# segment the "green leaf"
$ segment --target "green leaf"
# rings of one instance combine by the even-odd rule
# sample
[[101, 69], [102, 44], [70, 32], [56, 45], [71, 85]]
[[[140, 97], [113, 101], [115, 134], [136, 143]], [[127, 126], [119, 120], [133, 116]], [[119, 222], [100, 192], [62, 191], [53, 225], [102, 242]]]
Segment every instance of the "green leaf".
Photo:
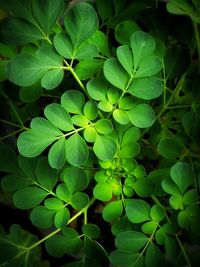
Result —
[[47, 158], [43, 157], [40, 157], [37, 162], [36, 169], [36, 176], [37, 180], [40, 184], [41, 185], [46, 189], [51, 191], [51, 189], [52, 191], [57, 182], [58, 177], [57, 172], [57, 170], [51, 168], [48, 162]]
[[44, 203], [45, 207], [49, 210], [54, 210], [56, 211], [62, 209], [63, 207], [64, 206], [62, 201], [54, 197], [50, 197], [52, 198], [47, 198]]
[[162, 82], [158, 79], [154, 77], [148, 77], [146, 78], [134, 79], [129, 88], [128, 87], [128, 92], [134, 96], [135, 96], [138, 98], [146, 100], [150, 100], [159, 97], [163, 92], [163, 87]]
[[166, 234], [163, 228], [161, 228], [157, 230], [155, 234], [155, 239], [158, 245], [164, 245], [168, 236]]
[[95, 140], [96, 136], [96, 131], [94, 127], [88, 127], [90, 128], [86, 128], [84, 131], [83, 136], [84, 134], [84, 139], [88, 142], [92, 142], [92, 144]]
[[104, 100], [106, 99], [106, 95], [108, 88], [109, 85], [107, 81], [103, 78], [92, 78], [87, 84], [87, 90], [90, 96], [95, 100], [99, 101]]
[[76, 192], [76, 193], [72, 195], [71, 200], [71, 204], [74, 209], [80, 210], [84, 208], [88, 205], [89, 199], [88, 195], [86, 193], [82, 192]]
[[143, 59], [153, 54], [155, 49], [155, 42], [153, 38], [150, 34], [140, 31], [136, 31], [138, 32], [134, 32], [131, 36], [131, 47], [133, 51], [134, 63], [134, 69], [136, 70], [140, 64]]
[[52, 210], [48, 210], [46, 207], [42, 206], [37, 206], [32, 210], [30, 215], [30, 219], [33, 225], [39, 228], [45, 229], [50, 228], [53, 224], [53, 220], [55, 213], [56, 212]]
[[112, 225], [111, 231], [114, 236], [117, 236], [119, 233], [132, 230], [132, 227], [126, 215], [122, 217], [119, 220], [115, 221]]
[[132, 173], [133, 173], [134, 176], [138, 179], [144, 178], [145, 174], [146, 176], [146, 171], [143, 165], [139, 165], [139, 163], [135, 168]]
[[95, 128], [98, 133], [106, 135], [112, 132], [113, 130], [113, 126], [111, 122], [107, 119], [102, 119], [98, 120], [95, 124]]
[[126, 45], [122, 45], [124, 46], [119, 46], [116, 51], [117, 55], [117, 57], [120, 63], [123, 67], [128, 73], [131, 77], [133, 69], [133, 57], [131, 49]]
[[160, 58], [156, 56], [148, 56], [142, 60], [139, 64], [139, 66], [134, 76], [134, 78], [142, 78], [154, 75], [158, 73], [162, 68], [162, 62]]
[[112, 2], [105, 0], [97, 0], [96, 3], [97, 4], [97, 8], [99, 15], [102, 20], [103, 21], [104, 21], [110, 18], [111, 17], [112, 17], [113, 10], [113, 6]]
[[21, 101], [26, 103], [30, 103], [34, 102], [40, 98], [43, 92], [43, 90], [41, 86], [42, 85], [36, 84], [35, 85], [28, 87], [21, 87], [19, 93], [19, 97]]
[[134, 106], [136, 105], [135, 97], [134, 99], [133, 97], [129, 95], [127, 96], [122, 97], [119, 101], [119, 104], [118, 105], [119, 109], [125, 110], [129, 110], [130, 109]]
[[163, 254], [159, 248], [153, 243], [150, 243], [146, 251], [145, 257], [145, 261], [146, 267], [150, 267], [154, 266], [156, 267], [160, 267], [161, 265], [167, 267], [165, 266], [169, 266], [168, 265]]
[[123, 90], [125, 89], [129, 78], [127, 73], [120, 64], [117, 60], [118, 59], [109, 59], [105, 61], [103, 69], [104, 73], [105, 76], [108, 81], [113, 85], [118, 88]]
[[16, 174], [9, 174], [5, 176], [1, 179], [1, 188], [4, 190], [2, 191], [11, 192], [22, 189], [27, 187], [33, 183], [31, 180], [27, 179], [24, 177], [20, 175]]
[[51, 103], [53, 104], [49, 104], [44, 110], [44, 113], [47, 119], [54, 125], [60, 129], [64, 131], [70, 131], [74, 129], [71, 118], [68, 112], [60, 105], [56, 103]]
[[150, 213], [151, 218], [156, 222], [160, 222], [164, 217], [164, 212], [162, 207], [156, 204], [157, 205], [153, 205], [151, 208]]
[[51, 136], [54, 137], [61, 136], [62, 134], [62, 132], [60, 130], [47, 120], [43, 118], [39, 117], [35, 117], [37, 118], [33, 118], [30, 125], [31, 129], [36, 133], [37, 131], [38, 136], [42, 137], [46, 137], [47, 138]]
[[161, 183], [163, 189], [166, 193], [174, 195], [179, 195], [180, 193], [179, 189], [175, 183], [169, 178], [165, 178]]
[[180, 195], [173, 195], [169, 198], [169, 202], [172, 208], [176, 210], [181, 209], [182, 207], [182, 196]]
[[116, 152], [117, 147], [115, 142], [110, 136], [97, 134], [96, 137], [93, 148], [95, 154], [100, 160], [105, 161], [113, 159], [114, 156]]
[[117, 103], [119, 99], [120, 96], [119, 91], [118, 89], [114, 87], [110, 87], [107, 92], [107, 98], [109, 102], [113, 105]]
[[124, 132], [121, 145], [123, 146], [132, 142], [138, 141], [140, 138], [140, 130], [137, 128], [132, 126], [132, 127], [129, 128]]
[[98, 108], [103, 111], [106, 112], [111, 112], [113, 109], [113, 105], [107, 100], [103, 100], [98, 103]]
[[88, 100], [84, 106], [84, 115], [86, 116], [88, 120], [94, 120], [96, 119], [98, 114], [98, 110], [96, 102], [92, 100], [89, 100], [89, 102]]
[[195, 204], [198, 200], [198, 195], [196, 189], [192, 189], [190, 190], [185, 192], [185, 194], [183, 196], [183, 204], [187, 205], [191, 205]]
[[143, 233], [135, 231], [125, 231], [127, 232], [123, 232], [118, 235], [117, 236], [115, 240], [115, 244], [118, 249], [134, 252], [138, 251], [143, 248], [148, 241], [148, 237], [146, 237]]
[[171, 138], [162, 138], [159, 143], [158, 146], [158, 151], [161, 155], [162, 156], [167, 159], [172, 159], [179, 158], [181, 155], [181, 148], [178, 143], [178, 142]]
[[[14, 83], [20, 86], [31, 86], [33, 85], [44, 76], [44, 81], [46, 80], [43, 85], [46, 89], [52, 89], [58, 86], [59, 82], [60, 82], [63, 75], [62, 60], [60, 56], [50, 47], [41, 47], [36, 51], [36, 56], [23, 52], [14, 57], [9, 61], [8, 66], [8, 79]], [[45, 79], [44, 75], [51, 70], [55, 70], [52, 77], [48, 78], [48, 73]], [[48, 80], [48, 79], [50, 79], [50, 84]]]
[[189, 230], [190, 221], [190, 217], [188, 213], [186, 212], [188, 211], [183, 210], [178, 213], [178, 218], [177, 216], [178, 223], [180, 227], [187, 230], [188, 228]]
[[[17, 18], [9, 18], [2, 20], [0, 24], [0, 31], [1, 39], [4, 43], [12, 45], [21, 45], [38, 40], [39, 40], [45, 37], [44, 36], [39, 29], [35, 26], [24, 20]], [[9, 37], [12, 36], [12, 38]]]
[[76, 167], [68, 167], [70, 168], [65, 168], [63, 172], [62, 173], [62, 178], [64, 181], [67, 187], [71, 193], [73, 193], [78, 192], [83, 190], [87, 187], [88, 183], [88, 178], [86, 173], [83, 169]]
[[123, 125], [125, 125], [129, 123], [129, 117], [126, 111], [118, 109], [115, 109], [113, 112], [113, 118], [119, 123]]
[[180, 163], [176, 163], [171, 169], [170, 172], [171, 179], [173, 180], [180, 190], [182, 194], [183, 194], [186, 189], [193, 183], [194, 179], [194, 175], [192, 167], [187, 163], [183, 162], [178, 162]]
[[110, 57], [110, 52], [108, 47], [108, 43], [106, 35], [101, 31], [96, 31], [90, 38], [88, 41], [90, 43], [96, 46], [98, 50], [101, 54], [105, 56]]
[[99, 237], [100, 233], [100, 230], [98, 226], [94, 224], [86, 224], [82, 226], [82, 230], [83, 234], [84, 234], [88, 237], [95, 239]]
[[36, 174], [35, 170], [36, 160], [31, 158], [26, 158], [20, 155], [18, 155], [18, 163], [23, 173], [22, 176], [26, 176], [24, 178], [34, 181], [35, 181], [35, 172]]
[[70, 37], [75, 48], [76, 47], [77, 47], [86, 40], [90, 37], [91, 37], [93, 33], [97, 31], [98, 25], [98, 18], [94, 9], [90, 4], [86, 3], [79, 3], [75, 5], [66, 13], [66, 14], [64, 18], [64, 23], [66, 30]]
[[68, 162], [72, 165], [76, 166], [80, 166], [86, 162], [89, 154], [87, 145], [85, 141], [79, 134], [75, 133], [66, 140], [66, 147], [67, 151], [66, 155]]
[[41, 189], [34, 186], [32, 187], [30, 187], [22, 189], [14, 193], [13, 198], [14, 205], [18, 208], [23, 209], [29, 209], [34, 207], [42, 202], [48, 194], [47, 192], [42, 189]]
[[53, 69], [51, 70], [50, 70], [46, 73], [44, 75], [41, 80], [41, 83], [42, 87], [43, 87], [48, 90], [51, 90], [55, 88], [60, 84], [64, 77], [64, 74], [63, 69]]
[[133, 188], [135, 190], [136, 194], [140, 196], [141, 197], [147, 197], [153, 194], [154, 190], [154, 183], [149, 179], [145, 178], [141, 178], [139, 179], [134, 183]]
[[20, 154], [26, 157], [33, 157], [37, 156], [43, 152], [50, 144], [54, 142], [57, 138], [52, 136], [42, 136], [38, 134], [38, 132], [31, 130], [30, 130], [20, 134], [17, 141], [17, 146]]
[[66, 161], [66, 142], [65, 138], [61, 138], [53, 144], [49, 151], [48, 156], [49, 163], [52, 168], [59, 169], [63, 167]]
[[50, 255], [58, 258], [63, 256], [66, 253], [72, 254], [77, 253], [80, 251], [82, 244], [81, 240], [78, 234], [74, 229], [70, 228], [64, 228], [62, 234], [56, 235], [48, 239], [45, 243], [46, 248], [48, 252]]
[[55, 1], [47, 0], [39, 1], [41, 0], [35, 0], [37, 1], [33, 1], [32, 6], [33, 4], [33, 10], [34, 16], [37, 20], [40, 26], [44, 33], [48, 35], [51, 32], [52, 28], [56, 22], [58, 17], [63, 10], [64, 8], [64, 1], [62, 0]]
[[74, 56], [75, 51], [74, 50], [73, 45], [69, 36], [65, 33], [61, 32], [56, 34], [53, 40], [54, 44], [54, 46], [56, 50], [59, 54], [65, 58], [70, 59], [72, 59]]
[[87, 117], [81, 114], [77, 114], [72, 116], [72, 120], [73, 124], [78, 126], [80, 127], [87, 128], [89, 123], [89, 120], [86, 118]]
[[122, 146], [119, 153], [121, 158], [130, 158], [134, 157], [138, 155], [140, 151], [140, 145], [138, 143], [134, 142], [130, 143], [125, 144], [127, 145]]
[[116, 221], [122, 214], [123, 212], [123, 208], [122, 201], [120, 200], [118, 201], [114, 201], [110, 203], [104, 207], [102, 215], [104, 220], [110, 222]]
[[149, 105], [145, 104], [136, 104], [132, 109], [128, 111], [129, 117], [130, 120], [133, 125], [139, 128], [146, 128], [151, 127], [155, 120], [155, 114], [153, 110]]
[[104, 61], [100, 59], [87, 59], [89, 60], [84, 60], [78, 63], [75, 68], [75, 72], [79, 78], [81, 80], [85, 80], [91, 78], [102, 69], [103, 63]]
[[61, 97], [61, 105], [69, 112], [75, 114], [80, 114], [82, 113], [85, 100], [84, 96], [81, 92], [74, 90], [67, 90]]
[[92, 44], [90, 44], [87, 42], [83, 42], [77, 49], [75, 53], [75, 56], [74, 57], [79, 60], [83, 60], [92, 59], [98, 55], [98, 50], [96, 46]]
[[112, 187], [107, 183], [105, 182], [101, 182], [99, 183], [94, 187], [93, 192], [94, 197], [99, 200], [104, 201], [109, 201], [112, 197]]
[[145, 201], [141, 200], [132, 199], [127, 201], [127, 204], [125, 208], [126, 214], [129, 220], [134, 223], [139, 223], [150, 220], [149, 211], [150, 213], [150, 208], [148, 204]]
[[141, 228], [142, 232], [146, 234], [151, 234], [155, 233], [155, 231], [158, 226], [156, 222], [154, 221], [150, 221], [145, 223], [144, 223]]
[[58, 185], [56, 189], [56, 195], [59, 199], [63, 201], [68, 202], [70, 201], [71, 196], [70, 192], [67, 187], [64, 183], [62, 183]]
[[130, 45], [130, 38], [133, 32], [140, 31], [140, 28], [134, 21], [130, 20], [124, 20], [117, 25], [115, 29], [115, 37], [117, 41], [121, 44]]
[[65, 207], [62, 208], [56, 212], [54, 220], [55, 227], [57, 228], [61, 228], [66, 225], [69, 219], [70, 219], [70, 215], [69, 210]]

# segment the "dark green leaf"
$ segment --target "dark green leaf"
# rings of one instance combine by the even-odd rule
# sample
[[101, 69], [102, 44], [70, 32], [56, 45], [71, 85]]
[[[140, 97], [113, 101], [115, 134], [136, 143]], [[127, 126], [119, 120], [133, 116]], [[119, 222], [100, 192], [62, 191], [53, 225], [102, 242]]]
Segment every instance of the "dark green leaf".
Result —
[[50, 228], [53, 224], [53, 220], [55, 213], [55, 211], [51, 210], [49, 210], [43, 206], [36, 206], [32, 211], [30, 217], [32, 224], [39, 228], [45, 229]]
[[89, 201], [89, 198], [87, 194], [83, 192], [76, 192], [76, 193], [72, 195], [71, 200], [71, 204], [74, 209], [76, 209], [80, 210], [87, 206]]
[[145, 178], [141, 178], [139, 179], [134, 183], [133, 188], [135, 190], [136, 194], [140, 196], [141, 197], [147, 197], [153, 194], [154, 190], [154, 183], [149, 179]]
[[130, 38], [133, 32], [140, 31], [140, 29], [138, 25], [133, 21], [129, 20], [124, 20], [117, 25], [115, 29], [115, 37], [117, 41], [121, 44], [130, 45]]
[[70, 215], [69, 210], [65, 207], [63, 207], [57, 211], [55, 215], [54, 222], [56, 228], [60, 228], [66, 225], [70, 217]]
[[125, 90], [129, 77], [127, 73], [120, 64], [117, 60], [118, 59], [109, 59], [105, 61], [103, 69], [104, 73], [104, 74], [106, 78], [111, 84], [120, 89]]
[[167, 267], [165, 266], [169, 266], [168, 265], [163, 254], [159, 248], [153, 243], [150, 243], [146, 251], [145, 257], [145, 261], [146, 267], [150, 267], [154, 266], [156, 267], [160, 267], [161, 265]]
[[43, 90], [41, 86], [37, 82], [35, 85], [28, 87], [22, 87], [19, 92], [19, 96], [21, 101], [26, 103], [30, 103], [34, 102], [40, 98], [42, 94]]
[[93, 33], [97, 31], [98, 25], [98, 18], [94, 9], [90, 4], [86, 3], [79, 3], [75, 5], [70, 9], [69, 10], [65, 16], [64, 21], [65, 27], [71, 39], [74, 46], [75, 47], [77, 47], [87, 39], [92, 36]]
[[159, 143], [158, 146], [158, 150], [161, 155], [165, 158], [169, 159], [173, 159], [177, 158], [181, 156], [181, 148], [178, 143], [178, 142], [171, 138], [162, 138]]
[[87, 59], [89, 60], [84, 60], [78, 63], [75, 68], [75, 72], [79, 78], [79, 79], [84, 80], [91, 78], [102, 69], [103, 63], [104, 61], [100, 59]]
[[125, 266], [123, 267], [133, 266], [134, 262], [138, 262], [139, 259], [141, 254], [137, 252], [133, 253], [132, 251], [128, 251], [123, 249], [117, 249], [119, 250], [112, 251], [110, 255], [110, 258], [113, 265], [114, 263], [114, 266]]
[[94, 239], [98, 238], [100, 234], [100, 230], [98, 226], [94, 224], [86, 224], [82, 226], [82, 230], [83, 234], [84, 234], [89, 237]]
[[93, 148], [95, 154], [100, 160], [104, 161], [111, 160], [114, 156], [116, 152], [116, 148], [117, 149], [115, 141], [110, 137], [106, 135], [102, 135], [98, 134], [97, 133]]
[[[12, 149], [7, 145], [3, 144], [0, 144], [0, 170], [3, 172], [14, 173], [18, 171], [19, 169], [19, 168], [16, 155]], [[12, 163], [12, 164], [9, 163], [13, 162]]]
[[66, 149], [67, 151], [66, 156], [69, 163], [75, 166], [80, 166], [86, 162], [89, 154], [87, 145], [85, 141], [79, 134], [75, 133], [67, 139], [66, 144]]
[[16, 192], [13, 196], [13, 200], [16, 207], [22, 209], [29, 209], [34, 207], [42, 202], [48, 194], [47, 192], [42, 189], [41, 189], [34, 186], [32, 187], [30, 187], [22, 189]]
[[150, 211], [150, 207], [149, 206], [145, 201], [141, 200], [131, 199], [133, 200], [128, 200], [125, 208], [126, 214], [129, 220], [134, 223], [140, 223], [145, 221], [150, 220], [150, 216], [149, 215]]
[[104, 207], [102, 215], [104, 220], [110, 222], [116, 221], [122, 214], [123, 212], [123, 208], [122, 201], [120, 200], [118, 201], [114, 201], [110, 203]]

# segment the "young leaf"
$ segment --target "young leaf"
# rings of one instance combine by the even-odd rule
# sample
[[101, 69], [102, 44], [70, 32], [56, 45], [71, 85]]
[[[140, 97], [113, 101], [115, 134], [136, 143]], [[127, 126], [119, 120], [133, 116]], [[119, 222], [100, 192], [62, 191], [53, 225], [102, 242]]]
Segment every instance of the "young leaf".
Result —
[[63, 136], [63, 138], [61, 138], [52, 145], [49, 151], [48, 155], [48, 159], [49, 163], [52, 168], [59, 169], [63, 167], [66, 161], [66, 140]]
[[42, 206], [37, 206], [32, 210], [30, 215], [30, 219], [33, 225], [39, 228], [44, 229], [50, 228], [53, 224], [53, 220], [55, 213], [55, 211], [47, 209], [46, 207]]
[[145, 245], [148, 241], [148, 237], [146, 237], [143, 233], [135, 231], [125, 231], [127, 232], [123, 232], [118, 235], [117, 236], [116, 241], [115, 239], [115, 244], [118, 249], [126, 250], [129, 251], [134, 252], [138, 251], [145, 246]]
[[134, 69], [136, 70], [140, 64], [143, 59], [153, 54], [155, 49], [155, 42], [152, 36], [147, 33], [140, 31], [136, 31], [138, 32], [134, 32], [131, 36], [131, 47], [133, 52], [134, 62]]
[[140, 151], [140, 145], [138, 143], [134, 142], [129, 142], [131, 143], [128, 143], [122, 147], [121, 148], [119, 153], [121, 158], [130, 158], [134, 157], [138, 155]]
[[98, 114], [98, 110], [96, 102], [92, 100], [89, 100], [84, 106], [84, 114], [87, 118], [89, 120], [95, 120]]
[[103, 100], [98, 103], [98, 108], [103, 111], [106, 112], [111, 112], [113, 109], [113, 105], [107, 100]]
[[95, 154], [100, 160], [105, 161], [113, 159], [114, 156], [116, 152], [116, 148], [117, 149], [115, 141], [110, 137], [106, 135], [102, 135], [98, 134], [97, 133], [93, 148]]
[[126, 201], [128, 202], [125, 208], [126, 214], [129, 220], [133, 223], [139, 223], [150, 220], [149, 211], [150, 213], [150, 208], [148, 204], [144, 201], [139, 199], [139, 200], [134, 199]]
[[77, 114], [72, 116], [72, 120], [73, 124], [80, 127], [87, 128], [89, 126], [91, 126], [87, 124], [89, 124], [89, 120], [86, 118], [87, 117], [81, 114]]
[[94, 187], [93, 192], [95, 198], [102, 201], [109, 201], [112, 197], [112, 188], [108, 183], [104, 182], [101, 182], [99, 183]]
[[117, 55], [117, 57], [120, 63], [128, 73], [131, 77], [133, 69], [133, 57], [131, 49], [126, 45], [122, 45], [124, 46], [119, 46], [116, 51]]
[[155, 233], [157, 226], [158, 226], [156, 222], [154, 221], [149, 221], [145, 223], [144, 223], [141, 228], [142, 232], [146, 234], [150, 234]]
[[97, 31], [98, 25], [98, 18], [94, 9], [90, 4], [86, 3], [79, 3], [75, 5], [70, 9], [69, 10], [65, 16], [64, 21], [64, 23], [66, 30], [70, 37], [75, 48], [77, 47], [86, 40], [90, 37], [91, 37], [93, 33]]
[[114, 201], [110, 203], [105, 207], [104, 207], [102, 215], [104, 220], [110, 222], [116, 221], [122, 214], [123, 212], [123, 208], [122, 201], [120, 200], [118, 201]]
[[111, 84], [120, 89], [124, 90], [126, 87], [129, 77], [127, 73], [120, 64], [117, 60], [118, 59], [109, 59], [105, 61], [103, 69], [104, 73], [104, 74], [106, 78]]
[[180, 190], [182, 194], [183, 194], [186, 189], [193, 183], [194, 179], [194, 175], [193, 170], [189, 164], [184, 162], [181, 162], [177, 163], [171, 168], [170, 173], [171, 178], [178, 187]]
[[66, 140], [66, 151], [67, 149], [66, 157], [68, 161], [68, 162], [74, 166], [80, 166], [86, 162], [89, 154], [87, 145], [84, 139], [77, 133], [75, 133]]
[[84, 138], [87, 142], [91, 142], [93, 143], [95, 141], [96, 137], [96, 131], [94, 127], [88, 127], [90, 128], [86, 128], [84, 131], [83, 136], [84, 134]]
[[61, 97], [61, 104], [68, 112], [76, 114], [81, 114], [83, 110], [83, 106], [85, 101], [84, 95], [80, 92], [75, 90], [67, 90]]
[[152, 126], [152, 123], [153, 125], [155, 119], [155, 115], [154, 111], [149, 105], [145, 104], [136, 104], [132, 109], [128, 111], [129, 118], [132, 124], [137, 127], [140, 128], [146, 128]]
[[86, 224], [82, 226], [82, 230], [83, 234], [84, 234], [89, 237], [94, 239], [98, 238], [100, 234], [100, 230], [98, 226], [94, 224]]
[[146, 78], [134, 79], [128, 89], [128, 92], [134, 96], [138, 97], [138, 98], [146, 100], [150, 100], [158, 97], [162, 94], [163, 90], [163, 86], [161, 81], [158, 79], [154, 77], [148, 77]]
[[67, 187], [71, 193], [73, 193], [78, 192], [83, 190], [87, 187], [88, 183], [88, 180], [87, 175], [83, 169], [76, 167], [71, 167], [64, 169], [64, 171], [62, 173], [62, 178], [64, 181]]
[[31, 187], [25, 188], [18, 191], [14, 193], [13, 198], [14, 205], [18, 208], [23, 209], [29, 209], [34, 207], [42, 202], [48, 194], [47, 192], [42, 189], [41, 189], [37, 187], [33, 186]]
[[115, 109], [113, 112], [113, 118], [119, 123], [123, 125], [125, 125], [129, 123], [129, 117], [126, 111], [118, 109]]

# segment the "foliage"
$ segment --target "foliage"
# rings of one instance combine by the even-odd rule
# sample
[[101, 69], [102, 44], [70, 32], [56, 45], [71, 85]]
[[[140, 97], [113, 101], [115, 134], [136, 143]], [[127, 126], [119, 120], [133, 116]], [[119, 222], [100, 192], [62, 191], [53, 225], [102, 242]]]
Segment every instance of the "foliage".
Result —
[[[0, 146], [0, 169], [3, 174], [1, 181], [2, 204], [13, 206], [19, 210], [28, 210], [30, 229], [25, 222], [21, 227], [15, 219], [8, 232], [1, 227], [0, 232], [0, 266], [51, 266], [51, 258], [62, 258], [62, 267], [104, 267], [199, 266], [198, 257], [200, 250], [200, 233], [199, 229], [200, 211], [199, 205], [200, 175], [199, 155], [200, 105], [199, 83], [200, 79], [200, 39], [199, 35], [200, 13], [199, 1], [195, 0], [146, 1], [122, 1], [118, 0], [74, 1], [59, 0], [51, 1], [0, 0], [1, 15], [0, 46], [1, 59], [0, 86], [3, 131]], [[42, 245], [46, 248], [47, 256], [43, 256]]]

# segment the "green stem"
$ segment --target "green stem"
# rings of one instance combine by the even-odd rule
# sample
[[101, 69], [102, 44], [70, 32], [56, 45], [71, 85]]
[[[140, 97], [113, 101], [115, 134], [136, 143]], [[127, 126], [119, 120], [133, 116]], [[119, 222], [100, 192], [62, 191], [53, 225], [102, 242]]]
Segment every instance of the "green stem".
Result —
[[21, 128], [21, 126], [12, 122], [2, 119], [0, 119], [0, 122], [4, 122], [2, 123], [8, 124], [15, 127]]
[[166, 82], [166, 75], [164, 61], [162, 58], [162, 62], [163, 76], [163, 107], [166, 107], [166, 93], [167, 89]]
[[10, 137], [24, 130], [25, 129], [21, 129], [17, 130], [9, 134], [2, 137], [0, 137], [0, 141], [1, 141]]

